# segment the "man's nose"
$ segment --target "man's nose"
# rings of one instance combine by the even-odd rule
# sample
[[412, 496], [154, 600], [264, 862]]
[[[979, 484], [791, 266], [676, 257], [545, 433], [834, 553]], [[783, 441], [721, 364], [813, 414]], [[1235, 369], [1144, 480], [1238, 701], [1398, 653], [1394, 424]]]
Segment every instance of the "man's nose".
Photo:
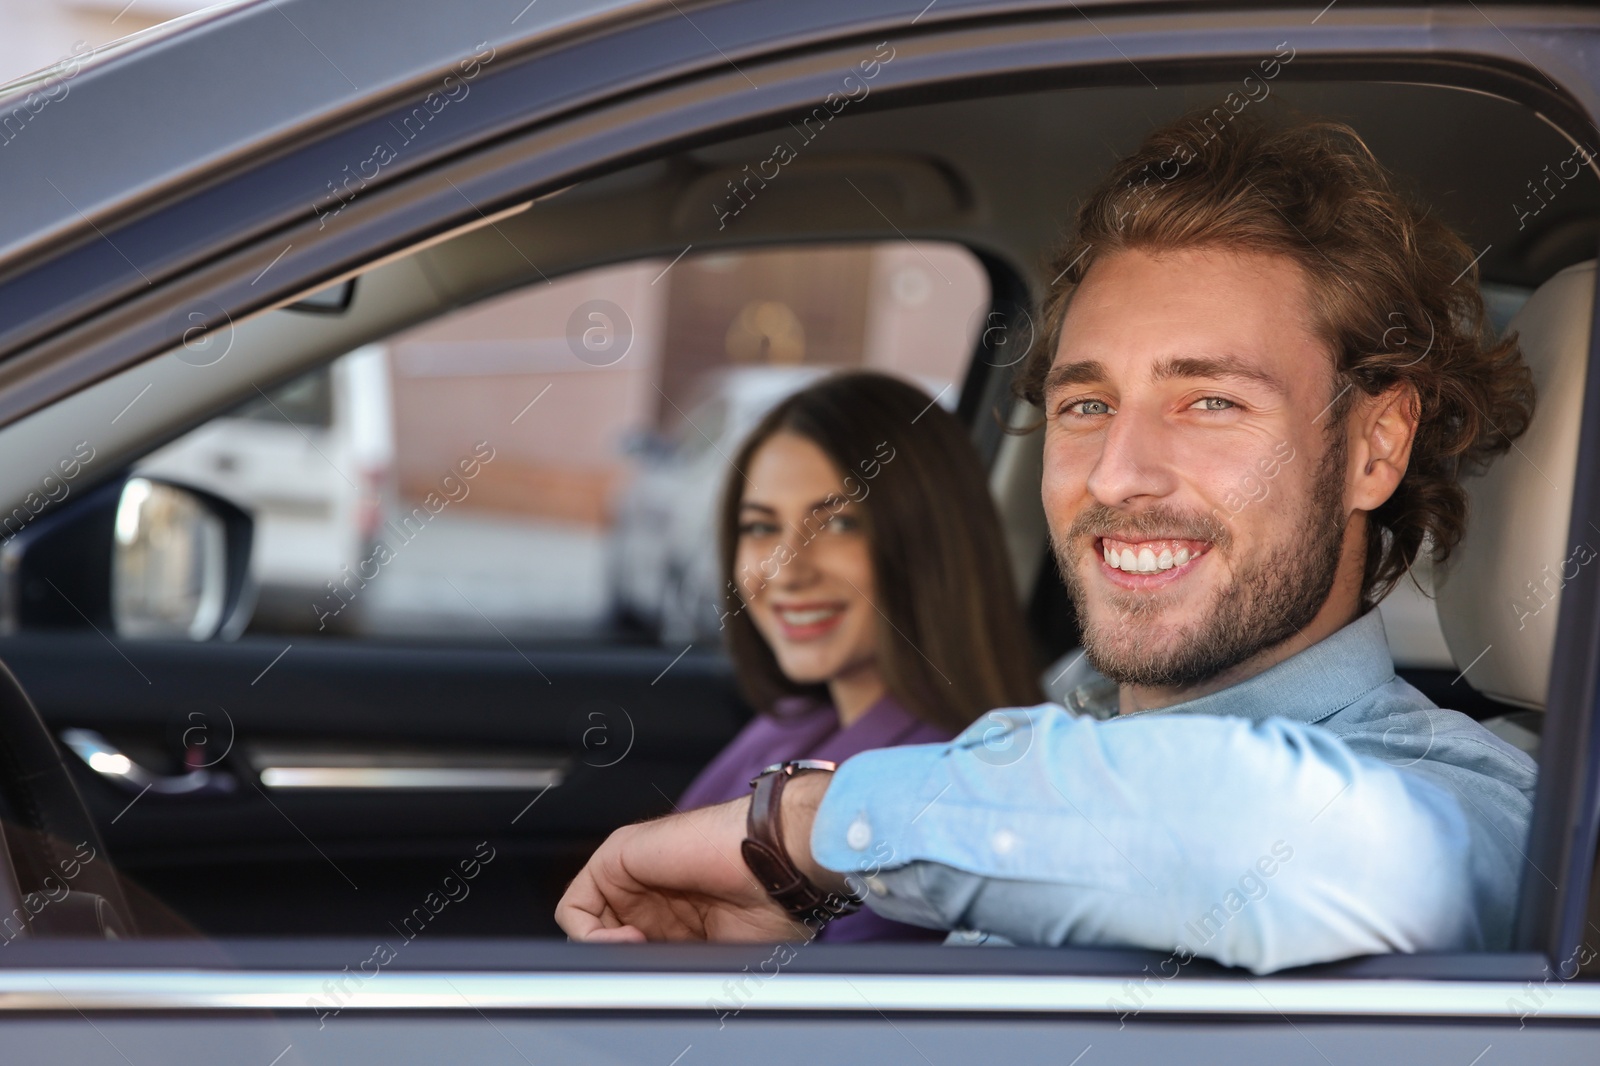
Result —
[[1176, 480], [1172, 471], [1168, 430], [1157, 412], [1144, 413], [1123, 408], [1107, 425], [1099, 457], [1089, 476], [1087, 489], [1098, 502], [1109, 507], [1123, 506], [1142, 497], [1163, 498], [1175, 490]]

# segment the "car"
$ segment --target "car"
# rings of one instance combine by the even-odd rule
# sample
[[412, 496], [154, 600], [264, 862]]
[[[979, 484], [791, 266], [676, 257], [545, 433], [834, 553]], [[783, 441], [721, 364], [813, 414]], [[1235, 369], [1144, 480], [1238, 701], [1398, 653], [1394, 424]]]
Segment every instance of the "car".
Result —
[[[1600, 616], [1592, 530], [1600, 527], [1600, 392], [1592, 348], [1600, 201], [1593, 160], [1600, 109], [1600, 11], [1577, 5], [1142, 4], [1084, 0], [421, 2], [268, 0], [234, 3], [83, 60], [67, 99], [29, 110], [37, 80], [0, 95], [23, 132], [0, 152], [0, 510], [1, 740], [16, 770], [0, 776], [13, 885], [2, 877], [0, 1020], [8, 1062], [820, 1061], [1593, 1062], [1597, 1028]], [[1010, 398], [1014, 368], [1043, 336], [1044, 261], [1080, 194], [1151, 125], [1200, 105], [1226, 116], [1269, 104], [1237, 92], [1248, 76], [1286, 106], [1351, 122], [1388, 166], [1473, 243], [1485, 282], [1509, 292], [1542, 407], [1518, 449], [1469, 483], [1475, 508], [1459, 564], [1411, 611], [1424, 637], [1396, 665], [1437, 702], [1535, 734], [1541, 774], [1511, 952], [1373, 956], [1262, 977], [1142, 950], [859, 945], [585, 945], [564, 943], [550, 916], [562, 887], [606, 832], [661, 812], [748, 717], [725, 655], [709, 640], [680, 649], [588, 624], [605, 588], [606, 505], [629, 472], [625, 441], [689, 398], [716, 351], [670, 303], [668, 287], [757, 285], [753, 270], [691, 280], [717, 254], [868, 246], [928, 257], [928, 318], [963, 349], [955, 405], [987, 467], [1042, 667], [1077, 644], [1069, 603], [1046, 550], [1034, 413]], [[250, 514], [179, 470], [139, 475], [142, 460], [248, 401], [369, 343], [392, 348], [399, 499], [373, 547], [305, 609], [330, 613], [377, 598], [411, 561], [435, 553], [437, 595], [456, 612], [403, 634], [249, 632]], [[510, 628], [491, 603], [498, 576], [524, 565], [585, 621], [537, 633]], [[408, 370], [402, 347], [449, 320], [452, 340], [415, 365], [455, 367], [454, 377]], [[815, 283], [870, 293], [868, 266], [844, 256]], [[334, 315], [288, 309], [353, 277], [354, 298]], [[958, 260], [983, 282], [977, 320], [956, 297]]]

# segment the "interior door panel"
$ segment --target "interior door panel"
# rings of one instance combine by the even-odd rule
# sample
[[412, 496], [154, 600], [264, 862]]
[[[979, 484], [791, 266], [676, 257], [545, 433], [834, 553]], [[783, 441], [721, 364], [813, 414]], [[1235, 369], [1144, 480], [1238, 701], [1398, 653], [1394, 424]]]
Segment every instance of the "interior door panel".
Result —
[[[748, 716], [722, 652], [692, 648], [675, 662], [672, 652], [650, 647], [463, 647], [250, 638], [230, 644], [110, 641], [96, 633], [60, 632], [0, 638], [0, 656], [16, 673], [54, 734], [73, 728], [95, 730], [143, 767], [170, 776], [202, 765], [234, 787], [173, 795], [125, 786], [69, 756], [81, 790], [116, 862], [143, 901], [140, 924], [164, 933], [345, 935], [387, 930], [485, 842], [496, 857], [472, 887], [480, 902], [438, 915], [452, 934], [556, 934], [550, 915], [560, 891], [598, 841], [618, 825], [665, 812], [696, 772], [729, 740]], [[334, 753], [345, 766], [384, 757], [456, 766], [494, 758], [556, 768], [545, 787], [291, 788], [264, 786], [255, 767], [272, 749]]]

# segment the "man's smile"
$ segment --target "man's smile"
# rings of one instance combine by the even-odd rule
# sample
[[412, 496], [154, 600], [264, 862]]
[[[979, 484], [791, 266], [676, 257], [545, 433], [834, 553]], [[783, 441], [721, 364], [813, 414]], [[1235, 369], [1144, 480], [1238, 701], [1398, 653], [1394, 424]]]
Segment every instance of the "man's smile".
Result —
[[1183, 538], [1166, 538], [1142, 540], [1126, 540], [1109, 537], [1098, 537], [1096, 547], [1101, 557], [1104, 572], [1116, 584], [1124, 587], [1145, 589], [1170, 583], [1190, 571], [1213, 546], [1208, 541]]

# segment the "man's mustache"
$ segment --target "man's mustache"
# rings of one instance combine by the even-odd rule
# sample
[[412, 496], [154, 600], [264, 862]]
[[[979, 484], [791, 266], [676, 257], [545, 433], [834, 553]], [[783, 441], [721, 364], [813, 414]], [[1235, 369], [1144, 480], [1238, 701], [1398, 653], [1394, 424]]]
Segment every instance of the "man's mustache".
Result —
[[1182, 539], [1204, 541], [1221, 548], [1229, 547], [1232, 535], [1225, 525], [1210, 515], [1183, 512], [1172, 508], [1157, 506], [1135, 512], [1122, 511], [1097, 503], [1091, 503], [1078, 514], [1064, 535], [1063, 540], [1067, 544], [1081, 537], [1099, 537], [1130, 541], [1169, 539]]

